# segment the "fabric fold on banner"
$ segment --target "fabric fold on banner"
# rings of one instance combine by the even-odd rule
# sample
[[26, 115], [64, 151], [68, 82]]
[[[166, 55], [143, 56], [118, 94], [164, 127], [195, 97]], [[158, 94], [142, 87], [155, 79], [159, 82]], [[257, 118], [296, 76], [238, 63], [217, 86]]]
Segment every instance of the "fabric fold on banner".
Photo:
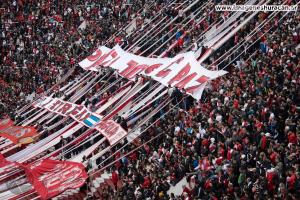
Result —
[[41, 197], [43, 199], [48, 199], [56, 196], [68, 189], [75, 189], [81, 187], [85, 182], [88, 176], [82, 163], [79, 163], [67, 161], [60, 161], [48, 159], [45, 159], [33, 165], [32, 164], [24, 165], [23, 166], [25, 170], [28, 180]]
[[207, 82], [207, 81], [215, 79], [228, 73], [225, 70], [215, 71], [208, 70], [200, 65], [196, 59], [193, 52], [190, 52], [179, 54], [173, 58], [148, 58], [132, 54], [121, 49], [117, 44], [113, 49], [108, 48], [104, 46], [99, 47], [93, 54], [82, 61], [79, 64], [83, 69], [88, 70], [97, 71], [103, 67], [110, 67], [117, 70], [120, 75], [130, 80], [135, 80], [137, 75], [143, 75], [148, 76], [166, 86], [176, 87], [182, 90], [184, 89], [187, 94], [189, 94], [198, 100], [201, 98], [202, 90], [201, 86]]

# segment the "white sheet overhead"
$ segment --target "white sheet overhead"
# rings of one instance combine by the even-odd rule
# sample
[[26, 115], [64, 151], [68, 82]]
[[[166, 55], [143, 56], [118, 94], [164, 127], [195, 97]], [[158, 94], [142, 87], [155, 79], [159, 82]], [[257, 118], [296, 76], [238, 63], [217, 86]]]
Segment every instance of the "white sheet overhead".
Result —
[[93, 54], [78, 64], [83, 68], [89, 70], [97, 71], [102, 67], [110, 67], [117, 70], [120, 75], [131, 80], [134, 80], [138, 74], [149, 76], [155, 80], [166, 86], [177, 87], [181, 89], [185, 89], [185, 91], [196, 99], [200, 100], [205, 83], [209, 80], [211, 80], [221, 76], [227, 73], [226, 71], [210, 71], [199, 65], [192, 52], [180, 54], [173, 58], [148, 58], [132, 54], [124, 51], [117, 45], [112, 50], [104, 46], [99, 47]]

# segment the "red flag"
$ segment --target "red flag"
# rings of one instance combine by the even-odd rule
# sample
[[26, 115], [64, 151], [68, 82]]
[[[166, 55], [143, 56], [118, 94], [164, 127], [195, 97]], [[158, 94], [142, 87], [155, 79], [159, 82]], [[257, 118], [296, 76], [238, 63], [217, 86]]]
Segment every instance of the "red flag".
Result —
[[31, 141], [32, 143], [32, 137], [36, 135], [37, 132], [35, 128], [34, 127], [26, 126], [11, 126], [3, 130], [0, 130], [0, 136], [6, 138], [10, 140], [15, 144], [22, 143], [29, 143], [26, 141]]
[[6, 119], [4, 119], [0, 121], [0, 130], [3, 130], [13, 125], [14, 124], [12, 120], [8, 118]]
[[25, 166], [25, 170], [28, 179], [38, 193], [42, 199], [48, 199], [56, 196], [68, 189], [75, 189], [81, 187], [85, 182], [88, 177], [83, 164], [74, 162], [45, 159], [41, 161], [36, 164], [30, 164]]

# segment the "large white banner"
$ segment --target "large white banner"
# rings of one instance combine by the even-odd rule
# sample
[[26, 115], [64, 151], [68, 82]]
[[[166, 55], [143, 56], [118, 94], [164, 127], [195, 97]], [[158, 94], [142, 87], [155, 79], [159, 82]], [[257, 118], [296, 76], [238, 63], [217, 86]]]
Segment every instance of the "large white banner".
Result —
[[98, 71], [99, 68], [104, 67], [110, 67], [117, 70], [120, 75], [130, 80], [134, 80], [137, 74], [148, 76], [161, 83], [166, 86], [176, 87], [182, 90], [184, 89], [188, 94], [192, 95], [195, 99], [199, 100], [203, 91], [206, 82], [217, 78], [227, 73], [225, 70], [215, 71], [211, 71], [206, 69], [199, 64], [195, 58], [193, 52], [189, 52], [180, 54], [173, 58], [148, 58], [135, 55], [122, 50], [118, 45], [111, 49], [101, 45], [93, 54], [79, 63], [80, 66], [86, 70]]
[[43, 108], [55, 113], [65, 116], [69, 116], [78, 122], [88, 127], [93, 128], [100, 132], [104, 136], [105, 136], [112, 146], [114, 144], [127, 135], [127, 132], [118, 124], [112, 120], [102, 121], [103, 116], [97, 114], [90, 111], [83, 105], [79, 105], [64, 101], [60, 99], [48, 97], [46, 97], [34, 105], [36, 107]]

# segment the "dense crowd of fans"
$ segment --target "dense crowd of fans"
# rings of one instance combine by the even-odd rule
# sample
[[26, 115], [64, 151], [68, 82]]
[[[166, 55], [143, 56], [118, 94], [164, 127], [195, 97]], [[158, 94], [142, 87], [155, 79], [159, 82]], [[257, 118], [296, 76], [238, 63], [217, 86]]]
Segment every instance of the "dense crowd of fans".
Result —
[[[219, 65], [229, 71], [228, 75], [210, 83], [199, 103], [176, 90], [170, 96], [173, 102], [151, 121], [159, 120], [155, 125], [145, 131], [137, 142], [130, 144], [111, 159], [104, 161], [120, 147], [114, 148], [96, 161], [100, 168], [112, 162], [116, 162], [107, 169], [117, 175], [113, 176], [114, 188], [103, 188], [102, 198], [107, 199], [272, 199], [299, 199], [300, 190], [299, 151], [300, 134], [299, 107], [300, 97], [299, 78], [300, 60], [296, 47], [300, 42], [299, 12], [292, 12], [281, 20], [282, 13], [268, 23], [264, 30], [250, 38], [246, 46], [236, 52], [245, 52], [239, 57], [234, 54]], [[20, 105], [27, 95], [35, 91], [41, 93], [55, 84], [59, 75], [63, 74], [85, 56], [97, 45], [103, 44], [138, 13], [137, 29], [142, 30], [126, 38], [124, 31], [108, 42], [109, 47], [119, 42], [125, 48], [136, 41], [136, 34], [144, 34], [151, 28], [143, 26], [154, 12], [159, 12], [168, 1], [159, 1], [150, 9], [144, 9], [145, 1], [121, 3], [121, 1], [101, 1], [97, 3], [90, 1], [74, 1], [72, 7], [67, 1], [43, 3], [36, 1], [25, 2], [20, 0], [12, 3], [5, 1], [1, 8], [1, 34], [0, 87], [0, 115]], [[216, 14], [200, 24], [193, 22], [192, 33], [177, 28], [184, 19], [178, 19], [175, 27], [169, 28], [176, 36], [177, 46], [166, 54], [171, 57], [196, 40], [198, 35], [210, 25], [219, 20], [223, 16]], [[257, 16], [212, 56], [217, 58], [231, 47], [245, 39], [245, 35], [257, 26], [256, 22], [265, 18], [265, 14]], [[165, 42], [169, 38], [162, 38], [168, 31], [163, 29], [160, 34], [144, 44], [138, 52], [150, 53]], [[167, 193], [171, 186], [175, 186], [185, 176], [188, 182], [180, 197]], [[171, 7], [166, 13], [170, 20], [174, 19], [180, 12]], [[155, 54], [164, 53], [175, 40], [171, 40]], [[77, 28], [86, 20], [88, 26], [82, 30]], [[56, 149], [69, 142], [63, 140], [54, 148]], [[144, 143], [143, 147], [125, 156], [129, 152]], [[43, 138], [52, 133], [44, 132]], [[159, 40], [158, 45], [149, 46]], [[108, 80], [111, 84], [116, 79]], [[107, 144], [97, 150], [106, 148]], [[268, 51], [263, 46], [268, 45]], [[66, 159], [72, 155], [66, 154]], [[146, 142], [155, 137], [150, 143]], [[195, 11], [196, 7], [190, 10]], [[164, 115], [170, 109], [171, 111]]]
[[[118, 171], [118, 177], [123, 183], [122, 187], [117, 189], [114, 199], [177, 199], [174, 194], [167, 195], [168, 189], [186, 176], [189, 183], [180, 198], [185, 199], [298, 199], [300, 190], [299, 151], [299, 136], [300, 128], [299, 119], [299, 53], [295, 52], [300, 40], [299, 27], [297, 23], [300, 14], [290, 13], [283, 21], [278, 21], [282, 15], [275, 18], [265, 26], [272, 29], [261, 38], [259, 34], [250, 39], [246, 50], [244, 54], [236, 60], [229, 58], [219, 66], [225, 66], [233, 61], [226, 69], [230, 72], [230, 75], [213, 82], [205, 93], [201, 102], [192, 105], [189, 98], [179, 94], [171, 97], [178, 99], [182, 98], [181, 109], [176, 109], [166, 115], [153, 127], [145, 132], [141, 138], [142, 144], [162, 132], [160, 136], [128, 156], [122, 157], [137, 147], [133, 144], [122, 151], [106, 164], [121, 157], [111, 170]], [[245, 39], [243, 35], [254, 28], [256, 20], [252, 22], [224, 45], [231, 47]], [[108, 199], [112, 192], [109, 187], [103, 194]], [[223, 49], [216, 52], [214, 56], [222, 54]], [[262, 44], [267, 44], [269, 49], [265, 51]], [[114, 183], [117, 187], [118, 181], [115, 177]], [[258, 19], [266, 17], [259, 14]], [[111, 155], [114, 150], [106, 155]]]
[[0, 9], [0, 28], [1, 32], [0, 41], [1, 52], [0, 69], [0, 95], [1, 101], [0, 110], [0, 114], [9, 113], [17, 107], [25, 104], [26, 96], [33, 93], [41, 93], [47, 90], [57, 82], [58, 78], [65, 73], [73, 66], [85, 57], [96, 46], [104, 43], [114, 34], [133, 19], [136, 14], [145, 6], [145, 1], [136, 1], [133, 3], [130, 1], [86, 1], [76, 0], [71, 2], [66, 0], [62, 1], [53, 0], [49, 1], [33, 1], [16, 0], [12, 1], [2, 1]]

